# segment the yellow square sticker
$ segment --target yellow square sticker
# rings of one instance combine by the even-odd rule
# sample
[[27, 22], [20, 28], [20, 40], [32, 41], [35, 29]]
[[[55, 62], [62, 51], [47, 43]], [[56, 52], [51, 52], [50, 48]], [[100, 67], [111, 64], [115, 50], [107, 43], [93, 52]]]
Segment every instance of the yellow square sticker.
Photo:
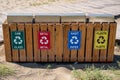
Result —
[[94, 45], [94, 49], [107, 49], [108, 35], [108, 31], [95, 31]]

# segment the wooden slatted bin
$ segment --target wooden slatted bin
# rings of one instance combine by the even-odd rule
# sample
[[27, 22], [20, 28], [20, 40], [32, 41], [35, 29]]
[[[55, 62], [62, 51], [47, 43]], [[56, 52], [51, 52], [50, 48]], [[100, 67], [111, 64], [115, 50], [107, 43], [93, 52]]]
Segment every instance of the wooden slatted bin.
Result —
[[[95, 62], [112, 62], [114, 59], [114, 47], [115, 43], [116, 31], [116, 27], [117, 27], [116, 23], [114, 19], [114, 16], [109, 14], [89, 14], [90, 22], [94, 22], [92, 23], [88, 23], [88, 25], [92, 25], [93, 31], [94, 32], [90, 34], [93, 34], [92, 42], [93, 40], [92, 46], [93, 44], [92, 52], [90, 53], [90, 57], [92, 54], [92, 61]], [[102, 40], [100, 42], [99, 40], [102, 39], [103, 37], [103, 43]], [[90, 42], [89, 38], [88, 37], [88, 42]], [[87, 32], [91, 32], [89, 29]]]
[[[32, 15], [27, 15], [23, 16], [17, 15], [17, 18], [20, 20], [15, 22], [15, 15], [8, 15], [8, 21], [3, 24], [3, 33], [4, 37], [5, 51], [6, 61], [15, 62], [112, 62], [114, 57], [114, 48], [116, 29], [116, 24], [112, 16], [90, 14], [89, 16], [90, 22], [85, 24], [86, 16], [83, 14], [45, 14], [36, 14], [35, 19], [35, 23], [32, 23], [33, 18]], [[24, 20], [24, 19], [24, 18], [28, 20]]]

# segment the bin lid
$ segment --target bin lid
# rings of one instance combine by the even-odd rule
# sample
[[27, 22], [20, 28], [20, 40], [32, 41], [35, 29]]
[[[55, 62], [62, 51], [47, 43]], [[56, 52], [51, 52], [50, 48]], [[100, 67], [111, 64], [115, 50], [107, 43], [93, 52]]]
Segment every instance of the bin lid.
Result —
[[114, 16], [115, 15], [107, 14], [88, 14], [87, 18], [88, 17], [89, 17], [89, 21], [92, 22], [114, 22], [115, 21]]
[[85, 22], [86, 18], [86, 17], [85, 13], [64, 13], [60, 15], [61, 17], [61, 22]]
[[7, 21], [10, 22], [32, 22], [33, 16], [33, 14], [31, 13], [8, 13], [7, 16]]
[[51, 13], [36, 13], [35, 16], [35, 22], [60, 22], [60, 18], [59, 14]]

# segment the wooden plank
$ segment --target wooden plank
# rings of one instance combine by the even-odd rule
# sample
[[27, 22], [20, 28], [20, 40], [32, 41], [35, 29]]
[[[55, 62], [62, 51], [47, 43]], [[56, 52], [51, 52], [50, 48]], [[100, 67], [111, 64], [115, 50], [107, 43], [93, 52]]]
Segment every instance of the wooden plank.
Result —
[[48, 24], [48, 30], [50, 33], [50, 49], [48, 51], [49, 58], [49, 62], [54, 62], [55, 60], [55, 25], [53, 24]]
[[[18, 49], [12, 49], [12, 53], [13, 59], [14, 62], [18, 62], [19, 60], [19, 56]], [[10, 31], [12, 32], [13, 31], [17, 31], [17, 26], [14, 22], [14, 24], [10, 24]]]
[[[26, 53], [25, 49], [21, 49], [20, 51], [19, 49], [19, 56], [20, 54], [19, 58], [20, 56], [20, 62], [26, 62]], [[24, 24], [18, 24], [18, 25], [17, 28], [18, 26], [18, 31], [24, 31]]]
[[91, 62], [92, 56], [92, 49], [93, 35], [93, 26], [94, 26], [92, 23], [88, 23], [87, 25], [87, 29], [86, 42], [86, 47], [85, 60], [87, 62]]
[[68, 31], [70, 31], [70, 24], [68, 23], [65, 24], [64, 22], [63, 27], [63, 62], [69, 62], [70, 56], [70, 50], [68, 48]]
[[109, 26], [110, 27], [109, 31], [110, 29], [109, 34], [109, 40], [108, 38], [109, 41], [108, 48], [107, 61], [108, 62], [112, 62], [114, 58], [114, 46], [115, 42], [116, 32], [117, 24], [115, 23], [110, 23]]
[[[100, 62], [106, 62], [107, 50], [108, 49], [104, 49], [100, 50]], [[108, 31], [109, 33], [109, 24], [107, 23], [103, 23], [102, 26], [102, 31]]]
[[35, 23], [37, 24], [33, 24], [33, 38], [34, 42], [33, 40], [34, 44], [34, 61], [36, 62], [40, 62], [40, 58], [41, 60], [40, 55], [40, 51], [38, 47], [38, 36], [39, 28], [39, 24]]
[[80, 30], [82, 34], [81, 35], [81, 42], [80, 46], [81, 46], [80, 50], [78, 50], [78, 62], [83, 62], [85, 58], [84, 57], [85, 49], [85, 45], [86, 33], [86, 24], [84, 23], [80, 23], [79, 26], [79, 30]]
[[[99, 60], [99, 49], [94, 49], [94, 45], [93, 48], [93, 62], [98, 62]], [[96, 22], [95, 24], [94, 22], [94, 35], [95, 33], [95, 31], [101, 31], [102, 24], [101, 26], [101, 24]], [[95, 35], [93, 36], [95, 37]]]
[[[41, 62], [47, 62], [48, 57], [47, 56], [47, 50], [41, 50]], [[40, 24], [41, 31], [47, 31], [47, 24]]]
[[55, 43], [56, 47], [56, 62], [62, 62], [62, 58], [63, 50], [63, 29], [61, 24], [56, 24], [56, 42], [55, 40], [56, 44]]
[[[70, 61], [73, 62], [77, 61], [77, 50], [71, 50], [71, 54]], [[71, 29], [74, 31], [78, 31], [78, 24], [73, 23], [72, 25], [71, 23]]]
[[26, 34], [26, 45], [27, 59], [28, 62], [33, 62], [33, 47], [32, 34], [32, 24], [28, 23], [25, 24]]
[[5, 53], [6, 61], [12, 61], [12, 57], [11, 48], [10, 37], [9, 24], [3, 24], [2, 27], [3, 25], [2, 29], [3, 27], [3, 33], [4, 39]]

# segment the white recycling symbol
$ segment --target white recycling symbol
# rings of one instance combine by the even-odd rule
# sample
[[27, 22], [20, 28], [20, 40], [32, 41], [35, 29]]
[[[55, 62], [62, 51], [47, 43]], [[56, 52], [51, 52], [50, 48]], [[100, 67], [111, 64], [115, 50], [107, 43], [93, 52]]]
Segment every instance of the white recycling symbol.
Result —
[[[49, 41], [48, 40], [46, 36], [42, 36], [40, 40], [40, 43], [43, 44], [48, 44]], [[45, 41], [46, 42], [43, 41], [44, 39]]]
[[79, 42], [78, 38], [76, 37], [78, 36], [72, 36], [72, 39], [70, 39], [70, 43], [73, 44], [78, 44]]
[[15, 36], [14, 43], [17, 44], [22, 44], [23, 41], [22, 40], [20, 36]]

